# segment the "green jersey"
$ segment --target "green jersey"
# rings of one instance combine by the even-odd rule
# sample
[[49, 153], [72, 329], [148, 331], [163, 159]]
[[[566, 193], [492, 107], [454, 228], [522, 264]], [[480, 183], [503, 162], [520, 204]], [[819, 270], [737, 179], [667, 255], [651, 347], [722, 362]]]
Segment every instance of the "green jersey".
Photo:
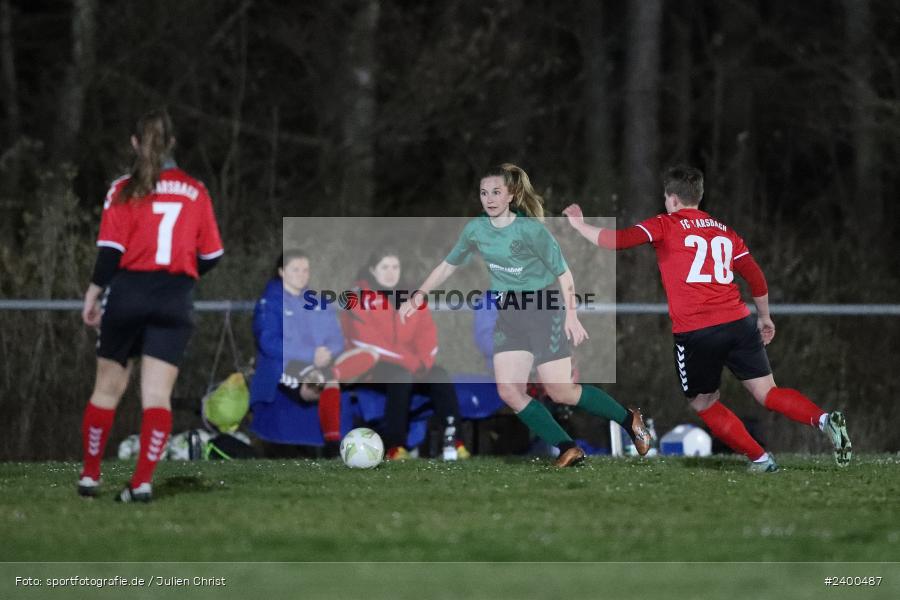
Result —
[[491, 289], [499, 291], [534, 291], [543, 289], [551, 284], [568, 269], [567, 265], [557, 241], [539, 220], [516, 213], [515, 219], [507, 226], [500, 228], [493, 225], [487, 215], [482, 215], [467, 223], [454, 247], [444, 261], [456, 266], [466, 263], [475, 251], [480, 253], [490, 272], [491, 280]]

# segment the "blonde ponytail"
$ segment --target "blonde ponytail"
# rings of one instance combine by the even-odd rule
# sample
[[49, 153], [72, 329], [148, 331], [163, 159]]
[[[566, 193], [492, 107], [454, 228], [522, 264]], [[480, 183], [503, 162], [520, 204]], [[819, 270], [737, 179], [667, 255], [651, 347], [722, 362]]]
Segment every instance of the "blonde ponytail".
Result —
[[543, 199], [534, 189], [526, 172], [521, 168], [511, 163], [504, 163], [491, 170], [482, 177], [502, 177], [506, 186], [513, 198], [511, 206], [522, 212], [527, 216], [535, 218], [542, 222], [544, 221]]

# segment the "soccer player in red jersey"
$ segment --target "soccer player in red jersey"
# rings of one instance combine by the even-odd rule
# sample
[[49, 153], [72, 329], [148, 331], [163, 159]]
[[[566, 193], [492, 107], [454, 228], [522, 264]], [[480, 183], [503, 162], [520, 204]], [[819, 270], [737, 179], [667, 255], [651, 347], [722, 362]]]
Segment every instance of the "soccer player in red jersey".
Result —
[[[843, 414], [839, 411], [825, 412], [799, 391], [776, 386], [765, 349], [775, 336], [775, 327], [770, 315], [766, 279], [742, 239], [729, 227], [698, 208], [703, 195], [703, 173], [696, 168], [680, 166], [671, 168], [663, 176], [666, 212], [623, 230], [603, 229], [586, 224], [579, 205], [571, 205], [563, 211], [572, 227], [589, 240], [604, 248], [620, 250], [650, 243], [655, 249], [673, 326], [675, 367], [682, 389], [690, 404], [714, 435], [735, 451], [749, 457], [751, 471], [770, 472], [779, 469], [774, 459], [753, 439], [737, 416], [718, 400], [722, 368], [726, 365], [755, 399], [766, 408], [823, 431], [834, 446], [834, 455], [838, 466], [847, 466], [851, 458], [851, 446]], [[757, 312], [755, 321], [742, 298], [734, 276], [735, 272], [748, 282]]]
[[155, 111], [142, 116], [130, 140], [137, 156], [131, 173], [114, 182], [105, 199], [97, 244], [99, 248], [92, 279], [84, 297], [82, 316], [85, 325], [99, 330], [95, 384], [82, 423], [84, 464], [78, 485], [79, 495], [96, 496], [99, 487], [101, 461], [116, 409], [128, 383], [136, 357], [141, 356], [141, 393], [143, 413], [140, 440], [140, 455], [132, 478], [116, 499], [125, 502], [152, 500], [152, 474], [165, 449], [171, 428], [171, 394], [186, 345], [193, 329], [192, 292], [196, 279], [214, 266], [224, 252], [210, 197], [204, 185], [177, 167], [171, 155], [175, 142], [170, 119], [166, 111]]

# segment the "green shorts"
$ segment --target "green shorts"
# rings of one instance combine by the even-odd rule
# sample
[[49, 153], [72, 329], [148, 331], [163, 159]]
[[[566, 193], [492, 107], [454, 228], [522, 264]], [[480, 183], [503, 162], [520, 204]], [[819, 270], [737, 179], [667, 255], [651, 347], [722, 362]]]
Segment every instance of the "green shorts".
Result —
[[[544, 307], [519, 303], [514, 307], [507, 304], [507, 308], [499, 310], [494, 332], [494, 354], [510, 351], [526, 351], [534, 356], [536, 366], [541, 364], [572, 356], [571, 345], [565, 334], [565, 311], [561, 302], [556, 306]], [[516, 292], [505, 292], [509, 294]]]

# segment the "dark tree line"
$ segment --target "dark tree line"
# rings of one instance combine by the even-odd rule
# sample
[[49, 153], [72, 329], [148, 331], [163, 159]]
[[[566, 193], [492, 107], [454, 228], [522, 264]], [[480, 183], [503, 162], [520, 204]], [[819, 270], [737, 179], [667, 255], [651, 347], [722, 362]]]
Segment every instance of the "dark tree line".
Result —
[[[785, 2], [770, 0], [627, 1], [451, 0], [440, 2], [365, 0], [279, 2], [256, 0], [131, 2], [0, 0], [0, 297], [71, 298], [80, 296], [89, 273], [101, 200], [109, 181], [129, 167], [127, 136], [135, 117], [151, 107], [168, 106], [178, 127], [178, 160], [208, 183], [230, 255], [199, 292], [204, 296], [253, 299], [280, 244], [281, 216], [475, 215], [475, 178], [484, 167], [507, 159], [525, 166], [555, 212], [577, 200], [591, 213], [632, 221], [662, 210], [658, 174], [664, 165], [687, 160], [707, 174], [707, 208], [742, 232], [770, 278], [772, 301], [888, 302], [897, 299], [897, 175], [900, 110], [900, 5], [888, 0]], [[1, 450], [4, 455], [28, 456], [37, 421], [52, 416], [77, 420], [90, 369], [90, 337], [68, 316], [0, 312], [0, 389], [6, 421], [21, 436]], [[796, 320], [803, 334], [783, 341], [788, 363], [821, 341], [872, 329], [873, 341], [865, 348], [819, 343], [829, 369], [843, 364], [848, 386], [864, 386], [874, 402], [898, 387], [881, 374], [891, 367], [884, 331], [897, 335], [896, 322]], [[623, 318], [620, 363], [654, 371], [659, 393], [671, 395], [664, 323]], [[651, 257], [637, 253], [620, 259], [621, 300], [662, 300]], [[630, 367], [619, 375], [622, 395], [643, 393]], [[50, 408], [40, 399], [77, 388], [78, 395]], [[843, 403], [848, 395], [822, 382], [818, 395]], [[797, 367], [803, 382], [820, 385], [808, 360]], [[633, 341], [638, 330], [660, 343], [649, 349]], [[195, 354], [197, 365], [209, 360], [202, 339]], [[185, 395], [196, 395], [200, 377], [185, 382]], [[63, 373], [76, 384], [59, 383], [48, 372]]]

